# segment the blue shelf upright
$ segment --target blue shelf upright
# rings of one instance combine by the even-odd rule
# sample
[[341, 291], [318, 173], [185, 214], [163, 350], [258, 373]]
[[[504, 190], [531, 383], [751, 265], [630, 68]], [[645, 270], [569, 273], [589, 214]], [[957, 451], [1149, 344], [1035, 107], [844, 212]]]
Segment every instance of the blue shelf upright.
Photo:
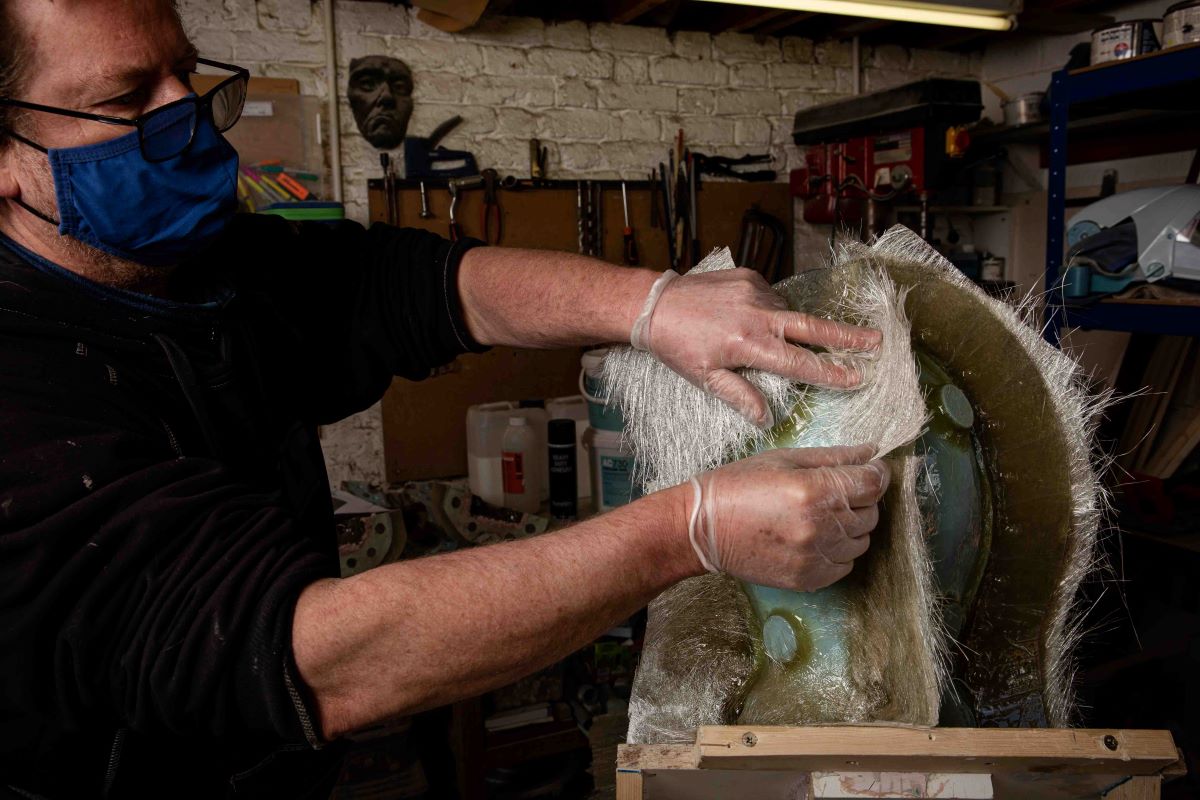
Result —
[[[1191, 45], [1074, 71], [1060, 70], [1053, 74], [1049, 94], [1048, 193], [1045, 284], [1048, 316], [1045, 337], [1057, 346], [1063, 326], [1138, 332], [1200, 335], [1200, 307], [1152, 305], [1093, 300], [1086, 304], [1069, 304], [1062, 296], [1061, 282], [1064, 254], [1066, 182], [1068, 159], [1068, 134], [1073, 117], [1095, 116], [1119, 108], [1176, 111], [1182, 106], [1200, 108], [1200, 45]], [[1200, 134], [1195, 145], [1200, 146]]]

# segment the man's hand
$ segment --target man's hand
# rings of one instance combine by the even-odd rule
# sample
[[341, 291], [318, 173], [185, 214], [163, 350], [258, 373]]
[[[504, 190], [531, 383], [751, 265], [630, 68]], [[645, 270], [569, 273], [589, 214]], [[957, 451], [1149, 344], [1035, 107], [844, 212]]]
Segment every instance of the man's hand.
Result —
[[668, 283], [653, 308], [646, 337], [647, 350], [693, 384], [726, 402], [755, 424], [765, 428], [774, 424], [763, 395], [734, 370], [743, 367], [755, 368], [805, 383], [838, 388], [852, 388], [862, 383], [859, 372], [821, 358], [801, 345], [812, 345], [834, 349], [867, 351], [879, 346], [880, 332], [787, 310], [786, 304], [757, 272], [741, 268], [682, 276]]
[[879, 521], [878, 503], [890, 483], [890, 471], [880, 460], [871, 461], [872, 446], [772, 450], [722, 467], [696, 477], [689, 534], [701, 565], [759, 584], [808, 592], [831, 584], [850, 573], [854, 560], [867, 551], [870, 533]]

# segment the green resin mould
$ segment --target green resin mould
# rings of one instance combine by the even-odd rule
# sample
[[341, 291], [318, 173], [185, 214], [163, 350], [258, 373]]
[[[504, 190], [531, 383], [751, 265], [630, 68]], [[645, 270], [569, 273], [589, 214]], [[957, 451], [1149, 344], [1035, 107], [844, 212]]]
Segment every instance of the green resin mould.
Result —
[[[1079, 582], [1090, 567], [1103, 504], [1091, 443], [1095, 419], [1106, 398], [1089, 397], [1076, 363], [1043, 341], [1020, 310], [987, 296], [906, 228], [894, 228], [870, 246], [843, 242], [831, 266], [787, 279], [774, 287], [792, 309], [876, 327], [884, 333], [880, 352], [865, 365], [856, 354], [827, 353], [826, 358], [854, 360], [869, 374], [863, 389], [844, 391], [805, 387], [751, 369], [743, 372], [766, 396], [779, 423], [769, 432], [760, 432], [727, 407], [691, 386], [649, 355], [626, 348], [613, 351], [604, 367], [611, 401], [620, 406], [649, 491], [685, 481], [689, 476], [762, 449], [873, 442], [887, 458], [894, 475], [869, 552], [845, 580], [809, 594], [746, 584], [725, 575], [707, 575], [678, 584], [651, 603], [646, 643], [631, 698], [629, 742], [690, 742], [700, 724], [797, 724], [889, 721], [915, 724], [1061, 726], [1072, 720], [1071, 649], [1078, 628], [1073, 606]], [[727, 249], [702, 261], [697, 272], [733, 267]]]

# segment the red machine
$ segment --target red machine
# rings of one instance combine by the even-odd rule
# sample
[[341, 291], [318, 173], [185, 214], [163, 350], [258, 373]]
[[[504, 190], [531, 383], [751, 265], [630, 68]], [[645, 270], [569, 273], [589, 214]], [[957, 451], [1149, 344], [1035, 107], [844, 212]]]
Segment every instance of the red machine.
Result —
[[970, 139], [961, 123], [977, 121], [981, 108], [978, 83], [965, 81], [930, 80], [797, 112], [794, 133], [796, 144], [805, 145], [805, 166], [790, 173], [792, 194], [804, 200], [803, 218], [812, 224], [850, 224], [874, 218], [875, 204], [905, 198], [915, 203], [942, 186], [960, 165]]

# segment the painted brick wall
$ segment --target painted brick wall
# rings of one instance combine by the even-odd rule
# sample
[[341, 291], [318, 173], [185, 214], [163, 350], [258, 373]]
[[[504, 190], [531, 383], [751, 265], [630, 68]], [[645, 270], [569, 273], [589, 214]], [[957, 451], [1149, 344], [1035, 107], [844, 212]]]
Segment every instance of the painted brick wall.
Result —
[[[683, 126], [688, 144], [706, 152], [733, 155], [771, 150], [782, 179], [799, 158], [790, 141], [791, 119], [796, 110], [847, 96], [852, 90], [851, 50], [849, 42], [817, 42], [795, 37], [757, 39], [743, 34], [668, 33], [663, 29], [579, 23], [547, 24], [532, 18], [491, 18], [470, 31], [450, 36], [417, 21], [412, 11], [386, 3], [335, 1], [345, 199], [351, 218], [366, 220], [366, 180], [379, 175], [378, 155], [358, 134], [344, 96], [349, 59], [367, 54], [388, 54], [406, 61], [415, 72], [415, 111], [408, 131], [421, 136], [455, 113], [466, 121], [444, 141], [447, 147], [474, 151], [480, 163], [505, 173], [528, 174], [528, 138], [540, 137], [549, 148], [549, 170], [552, 177], [639, 178], [662, 159], [677, 129]], [[299, 79], [303, 93], [325, 98], [324, 33], [320, 4], [304, 0], [180, 0], [185, 26], [204, 56], [245, 65], [256, 75]], [[978, 74], [978, 60], [962, 55], [889, 46], [864, 50], [863, 90], [871, 91], [931, 75], [960, 76]], [[324, 441], [332, 478], [382, 478], [383, 465], [377, 408], [325, 430]], [[796, 225], [797, 262], [819, 262], [824, 254], [829, 230]]]

